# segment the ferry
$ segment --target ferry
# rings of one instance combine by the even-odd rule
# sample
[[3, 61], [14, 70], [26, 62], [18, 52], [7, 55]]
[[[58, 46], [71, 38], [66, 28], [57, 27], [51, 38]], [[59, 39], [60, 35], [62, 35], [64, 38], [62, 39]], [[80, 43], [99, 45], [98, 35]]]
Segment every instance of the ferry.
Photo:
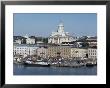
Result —
[[43, 67], [49, 67], [51, 65], [47, 62], [42, 62], [44, 61], [37, 62], [29, 61], [25, 61], [23, 64], [26, 66], [30, 66]]

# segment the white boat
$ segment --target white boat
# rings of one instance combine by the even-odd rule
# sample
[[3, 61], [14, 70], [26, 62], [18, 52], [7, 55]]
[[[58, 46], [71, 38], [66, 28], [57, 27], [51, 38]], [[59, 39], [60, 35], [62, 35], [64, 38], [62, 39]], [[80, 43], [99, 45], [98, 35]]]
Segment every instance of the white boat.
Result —
[[25, 64], [23, 65], [30, 66], [37, 66], [35, 67], [39, 66], [43, 67], [41, 66], [46, 67], [50, 66], [51, 65], [47, 62], [41, 62], [43, 61], [39, 62], [27, 61], [23, 63]]

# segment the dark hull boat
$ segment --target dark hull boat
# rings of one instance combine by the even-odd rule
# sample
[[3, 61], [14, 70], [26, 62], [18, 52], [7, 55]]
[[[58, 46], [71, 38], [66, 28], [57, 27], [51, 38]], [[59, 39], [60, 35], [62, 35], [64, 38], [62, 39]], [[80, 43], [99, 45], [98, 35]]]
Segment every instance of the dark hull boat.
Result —
[[87, 63], [86, 66], [89, 67], [93, 67], [95, 65], [91, 63]]

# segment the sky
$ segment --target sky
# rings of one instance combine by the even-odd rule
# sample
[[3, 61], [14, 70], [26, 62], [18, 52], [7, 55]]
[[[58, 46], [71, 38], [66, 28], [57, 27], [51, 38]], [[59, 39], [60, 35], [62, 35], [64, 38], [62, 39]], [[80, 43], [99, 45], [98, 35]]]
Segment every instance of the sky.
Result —
[[57, 31], [57, 27], [60, 22], [62, 21], [64, 25], [64, 30], [65, 32], [69, 32], [71, 35], [76, 36], [96, 36], [97, 34], [97, 14], [93, 13], [15, 13], [14, 16], [14, 36], [25, 36], [26, 34], [30, 36], [35, 36], [50, 37], [48, 36], [52, 33], [50, 32], [55, 32]]

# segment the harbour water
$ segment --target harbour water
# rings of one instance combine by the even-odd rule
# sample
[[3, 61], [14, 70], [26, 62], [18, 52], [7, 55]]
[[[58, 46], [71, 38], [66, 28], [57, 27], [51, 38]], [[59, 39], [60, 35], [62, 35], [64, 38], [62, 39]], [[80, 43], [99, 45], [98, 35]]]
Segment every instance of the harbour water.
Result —
[[14, 64], [13, 69], [13, 74], [16, 75], [97, 75], [97, 66], [90, 67], [86, 67], [86, 66], [76, 68], [70, 67], [27, 67], [23, 65], [20, 65]]

